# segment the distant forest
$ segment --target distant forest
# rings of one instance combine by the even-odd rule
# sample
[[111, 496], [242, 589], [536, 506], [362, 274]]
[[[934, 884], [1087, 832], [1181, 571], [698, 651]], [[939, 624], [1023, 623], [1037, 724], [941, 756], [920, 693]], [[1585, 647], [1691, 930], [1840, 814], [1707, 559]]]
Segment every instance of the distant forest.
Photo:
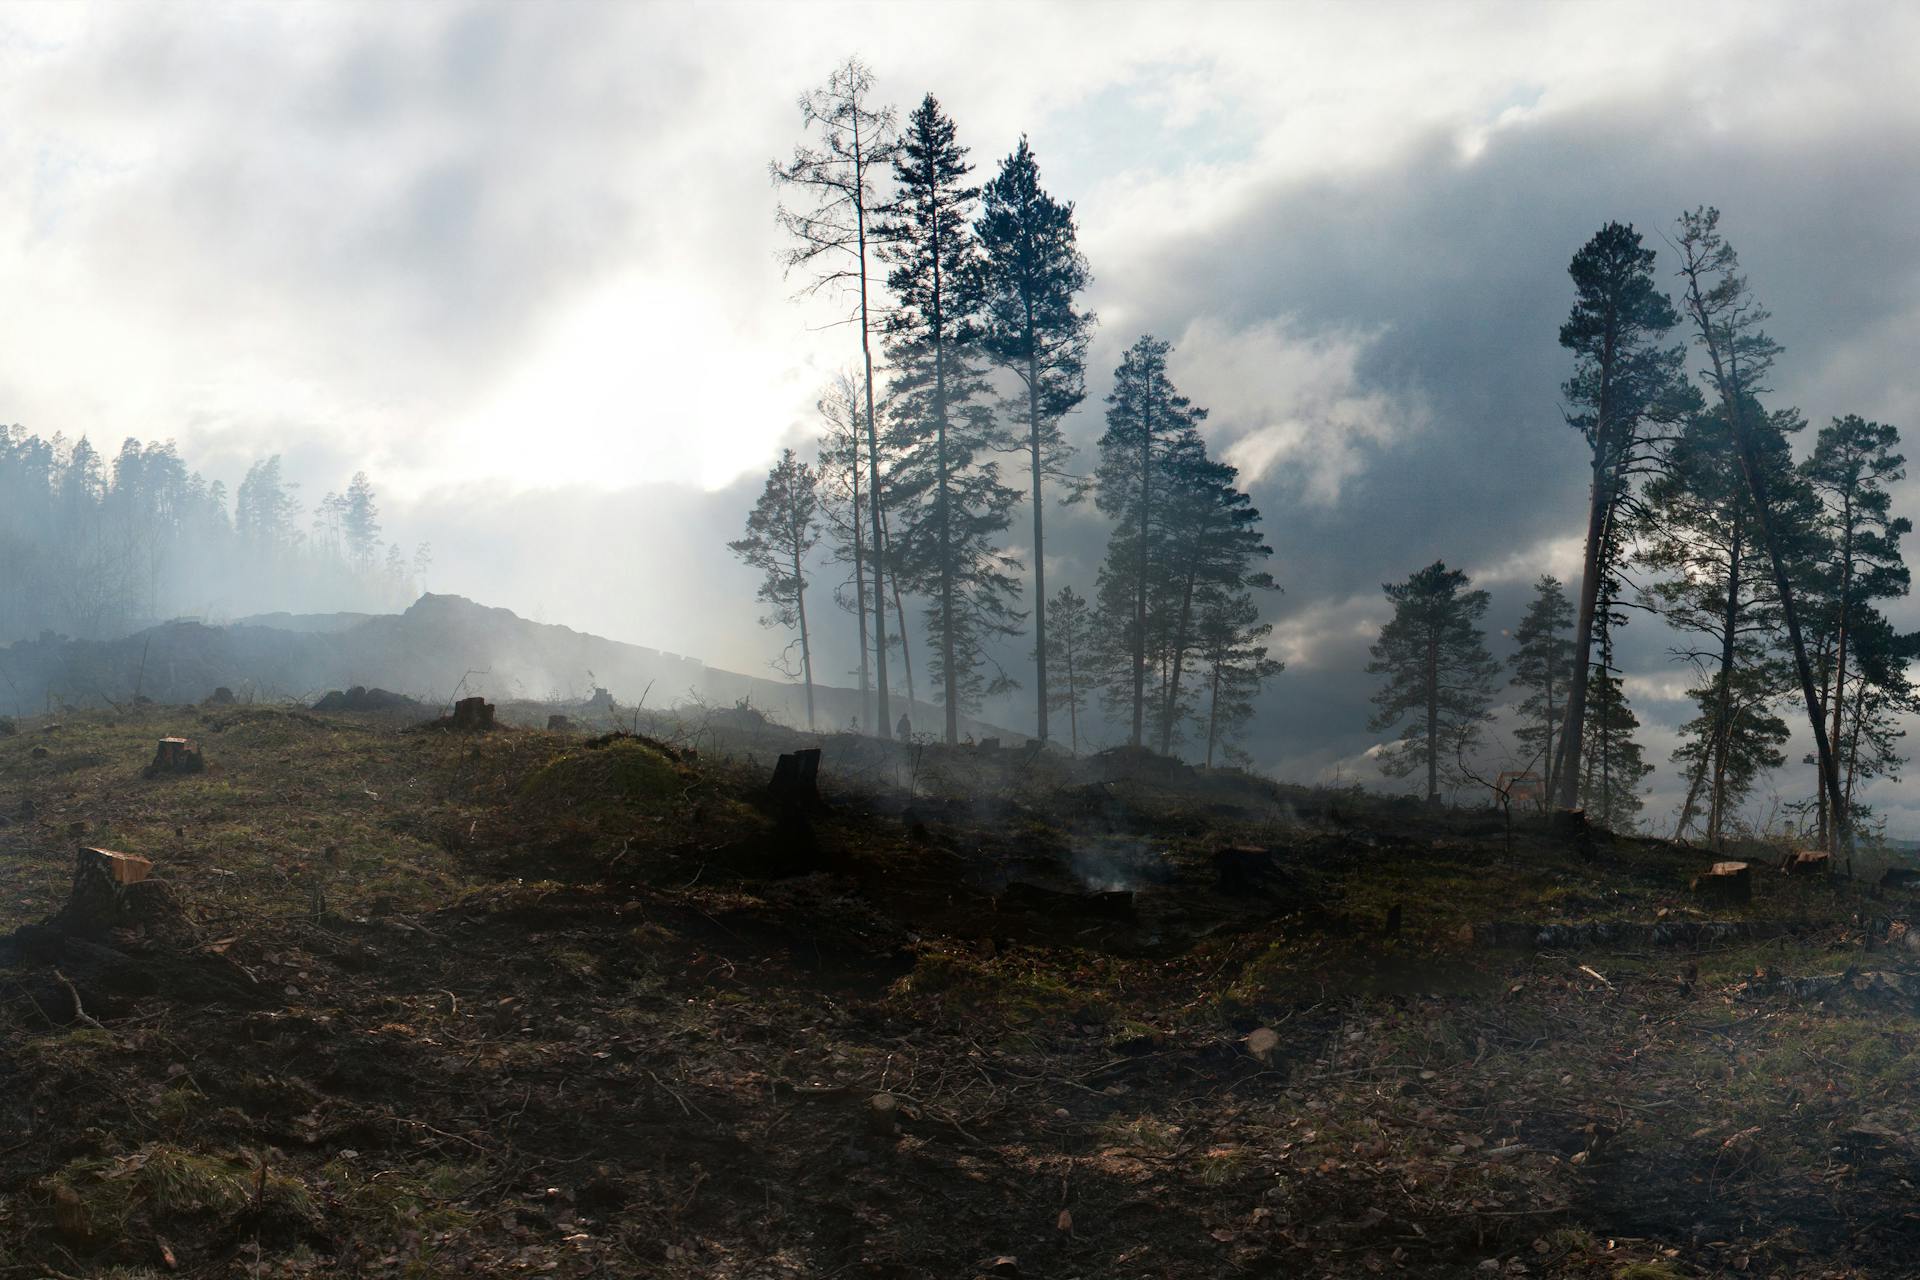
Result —
[[172, 442], [145, 444], [129, 438], [110, 462], [86, 438], [42, 437], [0, 424], [0, 563], [6, 567], [6, 588], [0, 592], [0, 644], [48, 631], [81, 639], [113, 638], [170, 617], [193, 616], [215, 621], [277, 610], [328, 611], [388, 610], [414, 598], [431, 557], [424, 543], [409, 555], [382, 537], [376, 492], [366, 473], [357, 473], [342, 492], [326, 494], [306, 521], [296, 485], [283, 478], [278, 456], [254, 462], [234, 494], [188, 468]]
[[[1089, 265], [1078, 249], [1074, 206], [1049, 194], [1025, 136], [981, 184], [954, 122], [930, 93], [906, 118], [871, 100], [872, 72], [850, 59], [798, 104], [807, 138], [771, 170], [800, 288], [844, 305], [859, 361], [823, 391], [817, 457], [783, 452], [731, 549], [760, 573], [766, 625], [792, 632], [792, 674], [812, 688], [811, 582], [829, 573], [834, 603], [859, 617], [859, 684], [878, 736], [934, 729], [891, 720], [889, 697], [925, 680], [947, 717], [936, 736], [956, 740], [956, 712], [1024, 682], [1039, 738], [1078, 749], [1115, 740], [1208, 763], [1237, 760], [1258, 691], [1282, 669], [1268, 654], [1262, 598], [1276, 589], [1258, 512], [1199, 431], [1206, 414], [1169, 380], [1167, 342], [1141, 335], [1115, 370], [1094, 465], [1077, 470], [1060, 422], [1085, 400]], [[1618, 830], [1639, 826], [1646, 762], [1614, 641], [1636, 611], [1666, 620], [1696, 708], [1671, 759], [1686, 781], [1676, 825], [1718, 846], [1740, 831], [1742, 808], [1765, 773], [1785, 765], [1792, 716], [1808, 730], [1808, 792], [1781, 815], [1837, 849], [1871, 813], [1860, 787], [1903, 766], [1901, 717], [1920, 709], [1908, 672], [1920, 635], [1897, 632], [1879, 606], [1910, 589], [1890, 487], [1906, 475], [1894, 426], [1838, 415], [1795, 457], [1809, 424], [1798, 410], [1768, 404], [1770, 373], [1782, 352], [1712, 208], [1684, 212], [1671, 230], [1673, 297], [1656, 274], [1656, 254], [1632, 226], [1610, 221], [1571, 259], [1574, 305], [1556, 337], [1574, 361], [1560, 397], [1591, 469], [1587, 510], [1567, 512], [1569, 529], [1584, 525], [1585, 564], [1572, 593], [1544, 574], [1503, 662], [1485, 644], [1486, 594], [1440, 560], [1384, 588], [1393, 615], [1373, 645], [1375, 762], [1388, 775], [1417, 774], [1430, 802], [1469, 787], [1508, 801], [1583, 808]], [[1047, 587], [1044, 515], [1048, 501], [1092, 501], [1112, 525], [1095, 582]], [[994, 658], [1018, 634], [1032, 636], [1032, 665], [1007, 671]], [[1031, 564], [1015, 556], [1014, 518], [1026, 505]], [[1494, 741], [1495, 706], [1506, 707], [1510, 740]]]

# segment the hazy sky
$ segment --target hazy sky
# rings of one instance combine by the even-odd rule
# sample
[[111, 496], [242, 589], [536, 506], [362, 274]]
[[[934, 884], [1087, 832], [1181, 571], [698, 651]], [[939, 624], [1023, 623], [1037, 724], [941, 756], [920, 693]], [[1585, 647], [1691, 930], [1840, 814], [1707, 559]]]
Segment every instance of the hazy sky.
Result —
[[[1118, 352], [1145, 330], [1175, 342], [1174, 376], [1211, 414], [1209, 437], [1252, 481], [1288, 592], [1272, 608], [1288, 670], [1263, 708], [1262, 759], [1294, 777], [1347, 768], [1364, 748], [1365, 646], [1385, 612], [1378, 585], [1441, 557], [1495, 589], [1496, 628], [1517, 621], [1525, 585], [1544, 568], [1575, 576], [1582, 503], [1579, 439], [1559, 420], [1568, 257], [1607, 218], [1636, 222], [1656, 245], [1682, 208], [1715, 203], [1784, 344], [1774, 398], [1820, 423], [1843, 412], [1920, 425], [1920, 97], [1920, 10], [1910, 5], [1718, 5], [521, 4], [0, 5], [0, 419], [98, 440], [171, 437], [208, 474], [233, 483], [253, 457], [280, 452], [311, 499], [364, 466], [380, 485], [391, 533], [436, 544], [434, 588], [755, 671], [778, 645], [755, 626], [751, 578], [723, 550], [772, 455], [809, 435], [814, 397], [856, 341], [782, 281], [766, 165], [799, 137], [795, 97], [853, 51], [877, 69], [880, 96], [906, 105], [935, 91], [985, 174], [1025, 131], [1053, 191], [1077, 202], [1099, 317], [1090, 400], [1069, 431], [1090, 444]], [[1664, 806], [1672, 806], [1671, 729], [1687, 713], [1659, 629], [1637, 622], [1622, 639]], [[1089, 585], [1103, 530], [1089, 513], [1060, 515], [1051, 579]], [[1920, 835], [1919, 786], [1875, 793], [1905, 832]]]

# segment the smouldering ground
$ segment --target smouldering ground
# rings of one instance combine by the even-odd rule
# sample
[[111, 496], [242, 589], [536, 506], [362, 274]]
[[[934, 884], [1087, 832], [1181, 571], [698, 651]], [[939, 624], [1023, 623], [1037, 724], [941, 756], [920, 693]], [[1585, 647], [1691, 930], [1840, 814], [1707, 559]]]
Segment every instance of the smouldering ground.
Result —
[[[1107, 782], [1086, 766], [826, 742], [830, 813], [814, 820], [811, 847], [754, 795], [782, 733], [701, 736], [702, 760], [675, 759], [631, 738], [597, 743], [522, 729], [474, 739], [268, 707], [75, 714], [0, 741], [0, 930], [46, 918], [63, 900], [76, 842], [151, 854], [189, 916], [191, 941], [109, 940], [164, 973], [189, 963], [239, 979], [228, 996], [105, 980], [79, 993], [100, 1027], [76, 1024], [37, 960], [0, 969], [0, 1276], [493, 1275], [747, 1277], [1208, 1277], [1231, 1274], [1911, 1275], [1920, 975], [1897, 935], [1911, 900], [1765, 875], [1744, 920], [1792, 931], [1699, 954], [1646, 941], [1565, 951], [1495, 950], [1472, 941], [1473, 924], [1692, 919], [1684, 881], [1705, 859], [1651, 842], [1598, 840], [1586, 851], [1522, 825], [1509, 852], [1499, 823], [1180, 771]], [[1210, 857], [1223, 843], [1271, 847], [1279, 869], [1260, 892], [1219, 893]], [[197, 778], [141, 779], [155, 737], [172, 730], [201, 738], [213, 769]], [[1073, 896], [1090, 858], [1138, 881], [1134, 917]], [[897, 1100], [897, 1126], [873, 1118], [877, 1093]], [[1050, 893], [1018, 907], [1009, 880]], [[1391, 939], [1380, 926], [1396, 902], [1406, 923]]]

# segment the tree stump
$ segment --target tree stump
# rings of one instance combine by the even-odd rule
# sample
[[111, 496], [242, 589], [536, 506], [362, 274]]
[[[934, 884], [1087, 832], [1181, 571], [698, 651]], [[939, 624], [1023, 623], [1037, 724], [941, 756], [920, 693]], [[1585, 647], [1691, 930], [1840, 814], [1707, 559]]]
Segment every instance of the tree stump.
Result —
[[1589, 834], [1589, 829], [1584, 808], [1562, 808], [1554, 811], [1551, 821], [1551, 826], [1555, 833], [1568, 838], [1576, 838]]
[[495, 729], [495, 708], [482, 697], [476, 696], [458, 700], [454, 705], [450, 726], [453, 730], [468, 732], [487, 732]]
[[819, 806], [817, 782], [821, 752], [818, 748], [809, 748], [779, 756], [768, 790], [771, 797], [782, 805], [805, 811]]
[[54, 919], [56, 926], [70, 934], [99, 938], [112, 929], [138, 922], [148, 914], [151, 901], [165, 896], [165, 884], [149, 879], [154, 864], [144, 857], [101, 848], [83, 847], [77, 851], [73, 878], [68, 901]]
[[1792, 853], [1785, 862], [1784, 869], [1791, 875], [1826, 875], [1832, 873], [1832, 854], [1825, 850], [1803, 849]]
[[166, 774], [189, 774], [204, 771], [205, 763], [201, 750], [186, 737], [167, 737], [159, 740], [155, 756], [145, 771], [145, 776], [150, 778]]
[[1690, 885], [1692, 892], [1704, 901], [1722, 905], [1742, 905], [1751, 901], [1751, 873], [1747, 863], [1735, 861], [1714, 863], [1707, 871], [1693, 878]]

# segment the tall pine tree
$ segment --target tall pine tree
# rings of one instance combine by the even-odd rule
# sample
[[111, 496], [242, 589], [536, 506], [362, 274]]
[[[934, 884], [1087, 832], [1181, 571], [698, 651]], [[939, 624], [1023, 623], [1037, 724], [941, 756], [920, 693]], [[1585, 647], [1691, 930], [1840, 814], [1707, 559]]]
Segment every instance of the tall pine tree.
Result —
[[889, 350], [895, 372], [890, 399], [897, 459], [886, 501], [901, 514], [890, 549], [894, 570], [928, 599], [929, 672], [941, 682], [945, 741], [957, 743], [959, 710], [976, 704], [982, 693], [1011, 685], [1003, 671], [984, 678], [990, 639], [1019, 629], [1017, 562], [998, 545], [1019, 495], [1003, 483], [991, 453], [1004, 444], [983, 396], [988, 388], [976, 360], [981, 277], [979, 250], [967, 220], [979, 191], [966, 183], [971, 170], [952, 121], [930, 93], [908, 118], [895, 163], [896, 192], [882, 230], [897, 307], [888, 320]]
[[[1900, 538], [1912, 528], [1910, 520], [1892, 515], [1890, 485], [1905, 478], [1904, 457], [1896, 451], [1900, 439], [1896, 428], [1849, 415], [1822, 429], [1800, 472], [1820, 500], [1822, 545], [1809, 612], [1809, 632], [1845, 794], [1850, 797], [1855, 772], [1848, 721], [1855, 685], [1864, 693], [1864, 683], [1850, 680], [1856, 634], [1873, 625], [1874, 601], [1906, 596], [1911, 579], [1900, 550]], [[1825, 791], [1819, 788], [1820, 832], [1825, 845], [1831, 824]]]
[[1109, 647], [1106, 686], [1109, 703], [1130, 711], [1130, 744], [1138, 748], [1144, 744], [1147, 717], [1150, 610], [1157, 584], [1169, 576], [1158, 531], [1163, 525], [1176, 461], [1199, 447], [1197, 425], [1207, 414], [1175, 389], [1166, 371], [1169, 343], [1144, 335], [1124, 355], [1107, 398], [1107, 427], [1099, 443], [1100, 461], [1096, 476], [1096, 506], [1115, 521], [1099, 580], [1098, 599]]
[[1093, 317], [1078, 307], [1077, 296], [1091, 281], [1086, 261], [1078, 248], [1073, 204], [1058, 202], [1040, 186], [1038, 166], [1024, 136], [983, 191], [977, 230], [984, 263], [983, 346], [1000, 366], [1014, 373], [1020, 392], [1015, 410], [1025, 420], [1033, 530], [1032, 559], [1037, 738], [1048, 740], [1050, 711], [1044, 517], [1046, 479], [1064, 482], [1069, 500], [1079, 494], [1077, 482], [1063, 470], [1071, 451], [1060, 429], [1061, 419], [1079, 405], [1085, 396], [1085, 355]]
[[1572, 408], [1567, 419], [1587, 440], [1590, 476], [1585, 551], [1560, 761], [1554, 768], [1562, 807], [1576, 805], [1586, 706], [1586, 686], [1592, 663], [1598, 604], [1603, 582], [1617, 569], [1608, 553], [1620, 543], [1610, 532], [1619, 521], [1631, 474], [1649, 449], [1648, 424], [1676, 420], [1692, 403], [1691, 389], [1684, 381], [1682, 349], [1660, 345], [1679, 320], [1668, 298], [1655, 287], [1652, 272], [1655, 256], [1631, 225], [1609, 222], [1576, 254], [1569, 267], [1577, 298], [1559, 334], [1560, 344], [1574, 353], [1575, 371], [1563, 390]]

